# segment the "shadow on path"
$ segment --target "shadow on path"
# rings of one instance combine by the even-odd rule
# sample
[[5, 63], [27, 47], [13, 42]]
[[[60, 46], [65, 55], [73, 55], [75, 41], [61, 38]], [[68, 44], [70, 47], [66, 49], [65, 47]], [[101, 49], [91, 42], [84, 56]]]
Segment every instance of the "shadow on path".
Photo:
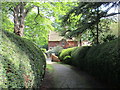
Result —
[[47, 64], [51, 64], [53, 68], [53, 72], [52, 72], [48, 69], [46, 69], [46, 73], [45, 78], [43, 81], [42, 86], [42, 88], [70, 88], [68, 89], [75, 88], [104, 88], [101, 84], [96, 81], [95, 80], [94, 78], [87, 74], [79, 70], [76, 70], [78, 69], [74, 67], [69, 65], [56, 63], [55, 62], [51, 62], [51, 60], [49, 59], [47, 59]]

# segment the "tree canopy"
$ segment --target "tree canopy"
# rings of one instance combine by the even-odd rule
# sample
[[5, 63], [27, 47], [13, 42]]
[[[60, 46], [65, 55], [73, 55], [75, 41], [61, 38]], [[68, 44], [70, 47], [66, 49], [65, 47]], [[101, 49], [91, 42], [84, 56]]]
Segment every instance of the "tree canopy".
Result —
[[[24, 16], [23, 25], [24, 23], [23, 33], [25, 34], [22, 36], [33, 41], [37, 44], [41, 46], [47, 44], [48, 40], [48, 34], [50, 30], [54, 30], [59, 31], [61, 27], [60, 26], [61, 20], [60, 18], [64, 15], [65, 15], [67, 11], [71, 9], [71, 7], [76, 3], [70, 2], [2, 2], [2, 28], [11, 32], [15, 31], [15, 26], [17, 26], [17, 22], [20, 21], [21, 16], [19, 16], [21, 9], [20, 11], [20, 7], [25, 11], [23, 12], [27, 14]], [[19, 10], [17, 17], [14, 16], [15, 13], [13, 12], [16, 10], [14, 10], [17, 5]], [[15, 23], [15, 19], [18, 18], [17, 20]], [[21, 7], [21, 5], [25, 6], [23, 7]]]
[[[66, 27], [67, 25], [68, 27], [68, 28], [62, 32], [62, 35], [68, 36], [68, 38], [72, 37], [76, 37], [85, 32], [89, 30], [91, 30], [92, 34], [98, 38], [99, 28], [100, 27], [100, 29], [105, 26], [105, 22], [101, 28], [100, 24], [100, 22], [103, 22], [102, 18], [103, 19], [107, 19], [104, 17], [114, 16], [112, 15], [120, 14], [120, 12], [113, 12], [108, 14], [108, 11], [114, 7], [114, 8], [118, 8], [118, 7], [120, 3], [120, 1], [115, 1], [117, 2], [80, 2], [79, 1], [78, 6], [75, 7], [68, 12], [63, 18], [62, 26]], [[96, 34], [96, 36], [93, 30], [95, 30], [95, 28], [97, 29]], [[102, 9], [104, 8], [105, 10]]]
[[[111, 8], [116, 7], [120, 4], [120, 1], [115, 1], [117, 2], [2, 2], [1, 6], [2, 10], [2, 19], [1, 21], [2, 25], [2, 29], [8, 30], [8, 31], [12, 32], [14, 31], [17, 35], [18, 31], [23, 30], [23, 37], [31, 40], [38, 45], [42, 46], [43, 45], [47, 44], [48, 40], [48, 34], [50, 30], [54, 30], [57, 31], [62, 32], [62, 35], [69, 38], [74, 37], [75, 37], [78, 39], [82, 37], [82, 40], [85, 40], [85, 36], [89, 37], [88, 40], [93, 40], [95, 39], [90, 37], [96, 37], [97, 34], [96, 31], [97, 26], [99, 30], [98, 33], [105, 32], [109, 30], [110, 28], [110, 23], [112, 20], [110, 22], [110, 19], [105, 19], [105, 17], [108, 17], [119, 13], [114, 12], [109, 14], [107, 13]], [[100, 33], [99, 38], [105, 37], [103, 36], [105, 35], [101, 34]], [[105, 10], [102, 9], [106, 6]], [[97, 25], [96, 23], [98, 23], [98, 27]], [[61, 25], [62, 22], [62, 27]], [[23, 28], [22, 26], [23, 24]]]

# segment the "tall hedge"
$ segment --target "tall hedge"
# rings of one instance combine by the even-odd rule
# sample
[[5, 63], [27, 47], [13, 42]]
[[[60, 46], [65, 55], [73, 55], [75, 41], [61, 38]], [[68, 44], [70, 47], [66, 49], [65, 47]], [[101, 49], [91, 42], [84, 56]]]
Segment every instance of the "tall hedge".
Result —
[[71, 52], [71, 64], [78, 67], [80, 66], [81, 69], [84, 69], [84, 66], [86, 62], [85, 61], [86, 54], [87, 52], [90, 48], [90, 46], [82, 46], [84, 47], [80, 47], [76, 49]]
[[108, 43], [105, 43], [94, 47], [90, 47], [92, 48], [86, 53], [85, 61], [86, 63], [84, 69], [91, 74], [95, 76], [100, 80], [105, 82], [109, 84], [120, 85], [120, 56], [119, 58], [120, 50], [120, 43], [119, 45], [120, 39], [118, 40], [119, 39], [112, 41]]
[[[120, 86], [120, 38], [118, 39], [117, 39], [113, 41], [99, 45], [95, 46], [85, 46], [77, 48], [73, 50], [71, 50], [69, 55], [71, 57], [70, 59], [66, 59], [66, 63], [67, 61], [71, 62], [69, 64], [73, 65], [79, 68], [96, 77], [96, 79], [98, 79], [108, 84], [109, 86], [109, 84], [115, 86]], [[66, 53], [69, 53], [69, 51], [67, 52], [67, 48], [65, 53], [61, 53], [63, 54], [61, 55], [65, 57], [68, 56]]]
[[20, 37], [6, 31], [3, 31], [2, 29], [2, 36], [0, 42], [0, 49], [1, 47], [0, 56], [0, 87], [3, 88], [36, 88], [40, 87], [41, 83], [42, 80], [45, 72], [46, 63], [44, 55], [41, 50], [40, 48], [39, 48], [34, 44], [30, 41], [26, 39]]

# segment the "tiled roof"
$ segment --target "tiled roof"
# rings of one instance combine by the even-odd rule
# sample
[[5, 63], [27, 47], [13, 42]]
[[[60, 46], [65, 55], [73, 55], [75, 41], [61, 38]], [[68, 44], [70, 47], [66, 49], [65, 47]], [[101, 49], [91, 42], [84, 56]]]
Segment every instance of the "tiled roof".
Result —
[[[65, 38], [61, 36], [60, 35], [59, 33], [54, 31], [50, 31], [49, 36], [49, 41], [61, 41], [63, 39], [65, 39]], [[66, 39], [67, 41], [75, 41], [77, 40], [70, 39]]]

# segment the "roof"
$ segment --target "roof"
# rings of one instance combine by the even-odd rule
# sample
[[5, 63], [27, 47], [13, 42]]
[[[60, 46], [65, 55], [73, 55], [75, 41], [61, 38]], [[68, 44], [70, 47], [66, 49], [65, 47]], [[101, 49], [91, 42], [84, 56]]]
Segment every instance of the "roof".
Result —
[[[61, 36], [60, 35], [59, 33], [54, 31], [50, 31], [49, 36], [49, 40], [47, 41], [61, 41], [63, 39], [65, 39], [65, 38]], [[77, 41], [74, 39], [66, 39], [67, 41]]]

